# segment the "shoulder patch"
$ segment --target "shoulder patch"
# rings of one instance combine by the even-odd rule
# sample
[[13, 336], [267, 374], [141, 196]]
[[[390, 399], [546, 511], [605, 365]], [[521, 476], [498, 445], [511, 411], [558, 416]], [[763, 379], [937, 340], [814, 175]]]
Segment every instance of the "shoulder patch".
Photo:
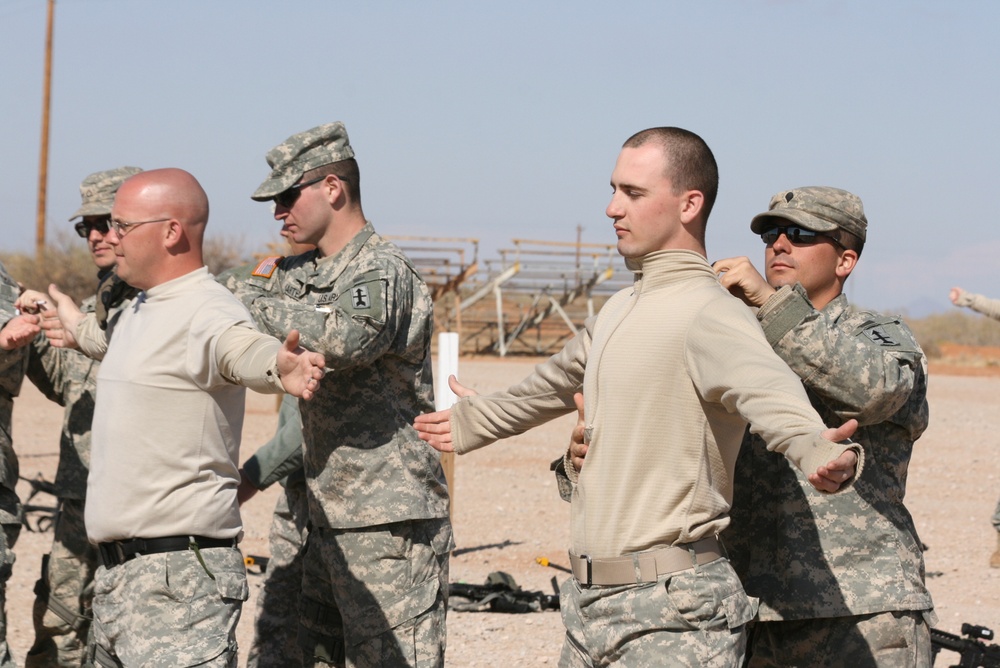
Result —
[[356, 310], [366, 310], [372, 307], [372, 303], [371, 298], [369, 293], [368, 286], [363, 284], [352, 287], [350, 291], [351, 298], [353, 305]]
[[865, 322], [855, 329], [855, 335], [862, 335], [872, 343], [882, 348], [891, 348], [901, 352], [914, 352], [919, 350], [913, 335], [902, 321], [898, 318], [881, 316], [881, 317], [868, 318]]
[[872, 325], [862, 331], [872, 342], [884, 347], [898, 346], [899, 342], [893, 339], [891, 334], [884, 326], [878, 325]]
[[265, 258], [255, 267], [250, 275], [270, 279], [277, 267], [278, 262], [284, 258], [284, 256], [270, 256]]

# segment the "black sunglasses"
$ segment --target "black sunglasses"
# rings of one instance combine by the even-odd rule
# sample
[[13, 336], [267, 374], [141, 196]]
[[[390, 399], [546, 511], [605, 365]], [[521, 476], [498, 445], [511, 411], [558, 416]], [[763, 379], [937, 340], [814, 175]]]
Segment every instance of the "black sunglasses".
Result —
[[790, 243], [797, 246], [802, 245], [813, 245], [820, 242], [824, 238], [830, 240], [842, 249], [847, 249], [838, 239], [828, 234], [811, 230], [795, 225], [790, 226], [776, 227], [765, 230], [760, 236], [764, 243], [770, 245], [776, 242], [782, 233], [785, 235]]
[[95, 229], [102, 235], [108, 234], [110, 226], [110, 217], [103, 217], [93, 221], [80, 221], [75, 224], [74, 228], [78, 235], [83, 238], [88, 238], [91, 231]]
[[[301, 193], [301, 189], [324, 180], [330, 175], [325, 175], [312, 180], [295, 184], [284, 191], [274, 196], [273, 201], [284, 208], [290, 209], [298, 199]], [[343, 181], [347, 180], [345, 177], [332, 175]]]

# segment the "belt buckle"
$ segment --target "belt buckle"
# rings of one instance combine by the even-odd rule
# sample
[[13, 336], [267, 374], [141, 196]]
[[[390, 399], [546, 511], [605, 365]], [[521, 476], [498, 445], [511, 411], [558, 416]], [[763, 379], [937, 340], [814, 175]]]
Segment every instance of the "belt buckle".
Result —
[[589, 555], [579, 555], [586, 560], [586, 583], [582, 586], [590, 587], [593, 583], [593, 566], [592, 557]]
[[121, 564], [126, 561], [124, 551], [119, 541], [109, 541], [99, 545], [103, 563], [107, 567], [113, 567]]

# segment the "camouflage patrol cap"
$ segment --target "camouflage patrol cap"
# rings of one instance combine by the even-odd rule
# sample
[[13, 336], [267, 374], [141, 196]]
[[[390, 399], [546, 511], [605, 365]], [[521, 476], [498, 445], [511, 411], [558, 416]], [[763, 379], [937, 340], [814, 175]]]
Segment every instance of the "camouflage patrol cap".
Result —
[[110, 215], [115, 194], [123, 182], [130, 177], [143, 171], [142, 168], [125, 166], [88, 175], [79, 186], [83, 205], [68, 219], [71, 221], [78, 217]]
[[251, 197], [257, 201], [267, 201], [289, 188], [300, 180], [304, 173], [313, 169], [354, 157], [355, 153], [350, 146], [345, 126], [341, 121], [322, 125], [290, 137], [267, 153], [266, 159], [272, 170], [271, 174], [258, 188]]
[[865, 241], [866, 237], [867, 221], [861, 199], [852, 193], [837, 188], [818, 186], [798, 188], [778, 193], [771, 198], [768, 212], [759, 214], [751, 220], [751, 230], [760, 235], [776, 218], [785, 219], [815, 232], [829, 232], [839, 228]]

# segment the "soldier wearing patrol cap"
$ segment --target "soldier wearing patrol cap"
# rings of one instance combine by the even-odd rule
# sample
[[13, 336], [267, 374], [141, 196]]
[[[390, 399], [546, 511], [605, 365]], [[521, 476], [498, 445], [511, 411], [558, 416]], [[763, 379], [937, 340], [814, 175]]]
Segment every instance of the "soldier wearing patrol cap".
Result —
[[839, 495], [819, 495], [779, 456], [766, 450], [761, 438], [747, 433], [737, 464], [731, 523], [722, 537], [748, 594], [760, 598], [759, 615], [748, 644], [749, 666], [853, 665], [857, 666], [931, 666], [929, 626], [934, 621], [932, 599], [925, 585], [921, 543], [904, 501], [907, 468], [914, 443], [927, 426], [927, 361], [908, 327], [899, 317], [852, 309], [842, 288], [855, 267], [866, 240], [867, 221], [860, 198], [846, 191], [828, 187], [804, 187], [777, 193], [771, 200], [768, 211], [754, 217], [750, 227], [765, 242], [765, 280], [746, 257], [721, 260], [713, 265], [723, 285], [757, 311], [757, 317], [771, 346], [803, 381], [813, 406], [828, 424], [855, 417], [861, 425], [853, 438], [866, 449], [866, 465], [853, 488]]
[[274, 201], [274, 214], [291, 240], [317, 249], [291, 258], [268, 258], [241, 276], [233, 275], [226, 284], [245, 302], [261, 329], [275, 333], [298, 327], [305, 347], [325, 354], [329, 374], [313, 402], [301, 405], [304, 439], [304, 468], [308, 489], [310, 527], [305, 554], [299, 638], [305, 665], [444, 665], [448, 555], [453, 546], [445, 480], [436, 454], [421, 442], [411, 424], [416, 415], [433, 409], [430, 347], [433, 305], [427, 287], [401, 250], [377, 234], [362, 212], [359, 169], [343, 123], [335, 121], [292, 136], [266, 154], [272, 172], [251, 197], [258, 201]]
[[[98, 565], [96, 550], [88, 541], [83, 519], [90, 457], [91, 429], [99, 362], [74, 349], [52, 347], [46, 337], [38, 337], [33, 344], [29, 360], [28, 374], [33, 383], [50, 399], [65, 407], [55, 484], [58, 494], [58, 505], [51, 553], [43, 559], [41, 577], [35, 587], [34, 616], [35, 640], [25, 659], [25, 668], [81, 666], [90, 626], [94, 574]], [[69, 220], [81, 219], [73, 227], [87, 243], [101, 282], [114, 271], [115, 253], [106, 240], [115, 193], [124, 180], [143, 170], [128, 166], [92, 173], [80, 185], [82, 204]], [[86, 313], [95, 311], [96, 296], [83, 301], [81, 308]]]

